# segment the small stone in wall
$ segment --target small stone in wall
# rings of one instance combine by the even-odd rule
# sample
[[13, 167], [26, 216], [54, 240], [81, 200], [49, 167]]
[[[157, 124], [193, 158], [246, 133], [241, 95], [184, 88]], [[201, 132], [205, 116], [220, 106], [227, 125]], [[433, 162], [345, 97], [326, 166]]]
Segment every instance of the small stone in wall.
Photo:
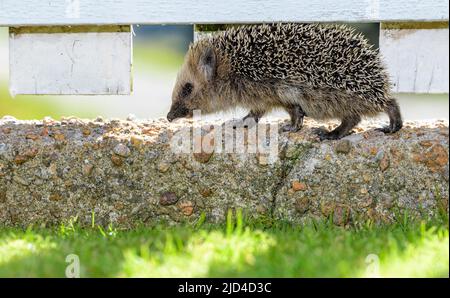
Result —
[[56, 124], [56, 120], [55, 120], [50, 117], [44, 117], [43, 121], [42, 122], [43, 125], [46, 126], [50, 126]]
[[305, 191], [307, 188], [306, 184], [298, 181], [296, 180], [292, 182], [292, 189], [295, 191]]
[[88, 136], [91, 134], [91, 130], [89, 128], [85, 128], [82, 130], [82, 134], [87, 137]]
[[350, 210], [348, 207], [339, 205], [334, 209], [333, 214], [333, 223], [336, 225], [341, 226], [345, 226], [350, 220]]
[[372, 205], [373, 201], [373, 199], [369, 197], [370, 198], [367, 198], [359, 202], [358, 206], [362, 208], [366, 208]]
[[419, 142], [420, 146], [425, 147], [431, 147], [433, 144], [433, 142], [429, 140], [424, 140]]
[[184, 201], [179, 204], [179, 208], [181, 211], [185, 216], [189, 216], [193, 214], [194, 208], [194, 206], [192, 202], [190, 201]]
[[366, 173], [362, 175], [363, 181], [367, 183], [371, 181], [372, 178], [371, 177], [369, 174]]
[[390, 160], [388, 154], [384, 154], [380, 161], [379, 165], [380, 169], [380, 170], [384, 172], [385, 171], [389, 168], [390, 164]]
[[129, 148], [125, 145], [121, 143], [117, 145], [116, 145], [113, 151], [116, 155], [118, 155], [122, 157], [126, 157], [130, 156], [131, 152]]
[[161, 194], [159, 201], [160, 205], [165, 206], [173, 205], [173, 204], [177, 203], [178, 199], [176, 194], [172, 192], [165, 192]]
[[39, 139], [40, 137], [38, 135], [32, 134], [27, 134], [26, 137], [26, 139], [29, 139], [35, 141]]
[[164, 173], [168, 171], [170, 167], [170, 164], [167, 162], [163, 161], [158, 164], [158, 170], [162, 173]]
[[59, 133], [55, 133], [54, 135], [54, 139], [61, 142], [64, 141], [66, 140], [64, 139], [66, 139], [64, 134], [57, 132]]
[[378, 151], [379, 150], [375, 147], [371, 147], [369, 150], [370, 155], [375, 156], [377, 155]]
[[10, 134], [12, 130], [10, 127], [6, 127], [2, 129], [2, 132], [5, 134]]
[[5, 174], [6, 165], [1, 162], [0, 163], [0, 177], [4, 176]]
[[204, 188], [206, 189], [202, 189], [200, 193], [204, 198], [209, 197], [212, 195], [212, 190], [208, 188]]
[[343, 140], [339, 141], [335, 148], [335, 151], [338, 153], [344, 154], [348, 154], [351, 150], [352, 149], [352, 145], [350, 141], [348, 140]]
[[117, 166], [121, 166], [123, 163], [123, 159], [119, 156], [114, 154], [111, 156], [111, 160], [113, 164]]
[[28, 180], [20, 176], [16, 175], [13, 177], [13, 181], [23, 186], [27, 186], [31, 183]]
[[136, 135], [133, 135], [130, 137], [130, 141], [133, 147], [138, 148], [142, 145], [144, 141], [142, 137]]
[[93, 165], [91, 164], [86, 164], [84, 165], [83, 166], [82, 171], [84, 176], [88, 176], [92, 173], [93, 167]]
[[50, 201], [60, 201], [62, 198], [61, 194], [57, 193], [52, 193], [49, 198]]
[[21, 154], [16, 155], [14, 162], [18, 165], [22, 164], [33, 158], [37, 155], [38, 151], [36, 148], [32, 148], [25, 151]]
[[0, 189], [0, 203], [5, 203], [7, 199], [7, 197], [6, 190], [4, 190]]
[[24, 163], [30, 159], [30, 158], [24, 155], [20, 155], [20, 154], [15, 157], [14, 162], [18, 165], [20, 165]]
[[268, 156], [264, 154], [258, 154], [258, 161], [259, 165], [263, 166], [267, 166], [269, 163]]
[[323, 201], [320, 206], [321, 212], [323, 215], [327, 217], [331, 215], [332, 214], [335, 207], [335, 202]]
[[295, 209], [298, 213], [302, 214], [306, 213], [309, 209], [310, 202], [309, 198], [305, 197], [301, 197], [303, 198], [298, 198], [295, 202], [295, 206], [294, 204]]

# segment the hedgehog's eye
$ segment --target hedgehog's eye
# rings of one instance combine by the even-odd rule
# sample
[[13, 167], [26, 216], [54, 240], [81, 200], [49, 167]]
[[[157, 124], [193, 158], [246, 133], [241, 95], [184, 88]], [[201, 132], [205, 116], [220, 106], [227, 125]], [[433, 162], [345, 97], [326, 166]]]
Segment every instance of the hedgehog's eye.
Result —
[[182, 89], [181, 96], [184, 98], [190, 95], [193, 89], [193, 85], [190, 83], [186, 83], [183, 87]]

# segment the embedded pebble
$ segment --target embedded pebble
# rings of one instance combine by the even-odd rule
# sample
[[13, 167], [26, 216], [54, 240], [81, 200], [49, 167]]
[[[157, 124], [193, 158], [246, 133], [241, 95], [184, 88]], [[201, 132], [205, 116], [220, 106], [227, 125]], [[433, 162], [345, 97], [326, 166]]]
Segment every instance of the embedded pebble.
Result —
[[141, 137], [136, 135], [132, 135], [130, 138], [130, 141], [133, 147], [138, 148], [144, 143], [144, 139]]
[[192, 202], [190, 201], [183, 201], [185, 202], [180, 202], [179, 207], [179, 208], [184, 215], [186, 216], [190, 216], [192, 215], [194, 210], [194, 206]]
[[86, 164], [84, 165], [83, 166], [82, 171], [84, 176], [88, 176], [91, 175], [93, 169], [93, 165], [91, 164]]
[[170, 166], [170, 164], [166, 162], [162, 161], [164, 162], [160, 162], [158, 165], [158, 170], [163, 173], [167, 172], [169, 170]]
[[129, 148], [125, 145], [120, 143], [121, 144], [116, 145], [114, 148], [113, 152], [118, 155], [122, 157], [126, 157], [130, 156], [131, 152]]
[[306, 213], [309, 209], [310, 204], [310, 200], [306, 197], [300, 197], [302, 198], [298, 198], [295, 202], [295, 209], [298, 213], [302, 214]]
[[258, 164], [262, 166], [267, 166], [269, 163], [269, 159], [267, 155], [265, 154], [259, 154], [258, 157]]
[[160, 205], [165, 206], [173, 205], [173, 204], [177, 203], [178, 199], [176, 194], [172, 192], [163, 192], [165, 193], [161, 194], [159, 201]]
[[347, 154], [351, 151], [352, 147], [352, 145], [350, 141], [348, 140], [342, 140], [340, 141], [339, 141], [335, 148], [336, 152], [338, 153]]
[[119, 166], [121, 166], [123, 164], [123, 160], [120, 156], [113, 154], [111, 157], [111, 161], [112, 161], [114, 165]]
[[379, 163], [380, 169], [380, 170], [384, 172], [385, 171], [389, 168], [390, 164], [390, 160], [388, 154], [384, 154]]
[[307, 189], [307, 188], [306, 184], [298, 181], [293, 181], [292, 184], [292, 189], [295, 191], [303, 191]]

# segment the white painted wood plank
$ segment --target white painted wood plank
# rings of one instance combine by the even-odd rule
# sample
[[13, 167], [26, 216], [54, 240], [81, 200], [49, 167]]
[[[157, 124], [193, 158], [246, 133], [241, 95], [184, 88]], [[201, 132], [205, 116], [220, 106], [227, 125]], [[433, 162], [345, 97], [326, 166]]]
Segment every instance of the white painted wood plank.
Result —
[[246, 23], [286, 21], [284, 22], [311, 22], [315, 21], [328, 22], [332, 21], [355, 22], [400, 21], [412, 20], [416, 21], [425, 20], [432, 21], [448, 20], [449, 10], [448, 0], [307, 0], [249, 0], [245, 1], [237, 0], [220, 1], [210, 0], [55, 0], [0, 0], [0, 26], [42, 25], [109, 24], [150, 24], [173, 23]]
[[[21, 28], [15, 29], [11, 28], [10, 35], [10, 91], [12, 95], [19, 94], [113, 94], [130, 94], [132, 86], [131, 85], [132, 39], [130, 30], [123, 30], [123, 26], [113, 26], [125, 32], [110, 31], [104, 30], [98, 33], [99, 28], [94, 27], [92, 32], [81, 32], [73, 27], [74, 32], [68, 32], [67, 28], [51, 27], [51, 33], [45, 33], [47, 29], [41, 27], [37, 28], [25, 28], [27, 31], [20, 32]], [[60, 29], [64, 31], [59, 33]]]
[[389, 72], [393, 86], [393, 91], [401, 93], [448, 93], [449, 89], [449, 33], [448, 29], [382, 29], [380, 32], [380, 50]]

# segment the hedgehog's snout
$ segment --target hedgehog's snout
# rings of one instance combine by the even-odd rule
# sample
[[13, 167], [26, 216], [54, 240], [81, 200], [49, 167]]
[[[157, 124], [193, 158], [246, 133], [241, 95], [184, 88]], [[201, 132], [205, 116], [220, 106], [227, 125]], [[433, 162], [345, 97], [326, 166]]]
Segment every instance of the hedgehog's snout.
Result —
[[171, 112], [170, 111], [167, 115], [167, 119], [170, 123], [171, 122], [176, 119], [173, 113]]
[[181, 118], [189, 116], [189, 110], [185, 105], [185, 104], [179, 101], [180, 102], [175, 102], [172, 106], [169, 112], [166, 117], [169, 122], [171, 122], [179, 118]]

